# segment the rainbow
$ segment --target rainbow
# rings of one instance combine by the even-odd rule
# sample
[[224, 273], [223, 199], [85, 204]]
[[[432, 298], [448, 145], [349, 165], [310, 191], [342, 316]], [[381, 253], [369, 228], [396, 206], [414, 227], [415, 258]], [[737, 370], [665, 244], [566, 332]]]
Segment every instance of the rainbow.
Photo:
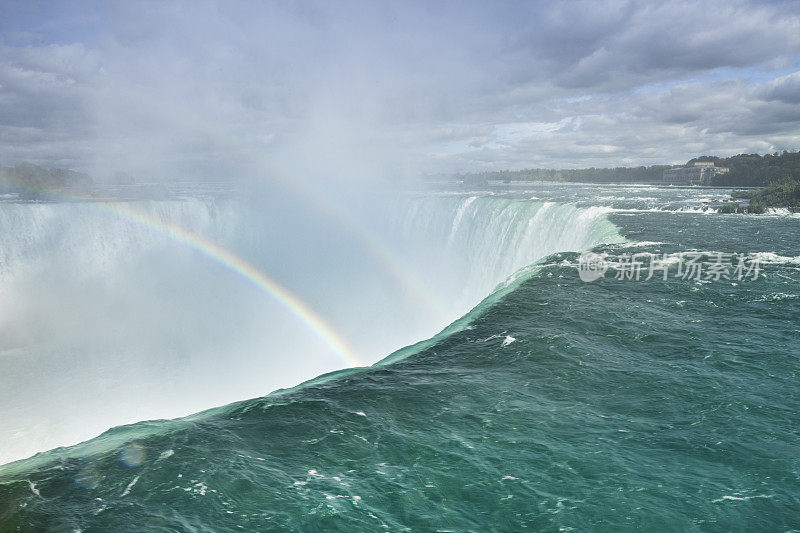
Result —
[[135, 210], [123, 202], [109, 202], [51, 190], [40, 191], [52, 197], [84, 203], [125, 218], [163, 234], [171, 239], [188, 246], [246, 280], [286, 309], [314, 332], [317, 337], [333, 350], [342, 361], [352, 368], [366, 365], [343, 338], [317, 313], [300, 298], [278, 282], [244, 259], [207, 238], [174, 224], [168, 223], [152, 215]]
[[[432, 323], [447, 325], [454, 318], [448, 310], [449, 306], [437, 299], [435, 295], [401, 257], [366, 224], [351, 213], [347, 207], [300, 177], [278, 161], [266, 157], [262, 151], [244, 145], [239, 137], [202, 121], [197, 113], [180, 116], [183, 128], [196, 134], [201, 134], [219, 149], [224, 148], [226, 152], [250, 163], [253, 169], [262, 172], [275, 183], [293, 191], [311, 204], [319, 211], [334, 220], [362, 242], [365, 247], [404, 288], [419, 306], [420, 310], [426, 313]], [[174, 108], [162, 107], [162, 116], [167, 116], [174, 112]], [[153, 105], [162, 105], [159, 101]]]
[[[60, 192], [46, 191], [50, 195], [74, 201], [88, 202], [147, 226], [195, 249], [207, 257], [242, 277], [283, 306], [304, 323], [338, 355], [349, 367], [365, 365], [335, 330], [297, 296], [244, 259], [208, 239], [175, 225], [168, 224], [150, 215], [138, 212], [120, 202], [99, 202], [95, 199], [67, 195]], [[318, 210], [337, 222], [365, 244], [368, 249], [400, 283], [428, 315], [434, 323], [446, 324], [451, 322], [445, 307], [390, 247], [344, 206], [302, 180], [288, 178], [289, 174], [264, 158], [262, 154], [243, 149], [236, 138], [206, 127], [194, 118], [196, 128], [215, 140], [219, 144], [229, 147], [231, 152], [250, 160], [256, 167], [279, 179], [279, 183], [295, 191]]]
[[302, 195], [305, 200], [313, 204], [317, 209], [336, 221], [364, 244], [367, 248], [404, 287], [424, 309], [435, 323], [449, 324], [450, 320], [444, 306], [434, 296], [395, 252], [371, 230], [340, 203], [314, 189], [310, 185], [299, 180], [290, 181], [292, 189]]
[[169, 237], [194, 249], [248, 281], [288, 310], [305, 324], [339, 356], [349, 366], [365, 366], [346, 342], [329, 324], [301, 299], [277, 281], [267, 275], [246, 260], [208, 239], [174, 224], [169, 224], [150, 215], [136, 211], [122, 203], [93, 202], [94, 204], [164, 234]]

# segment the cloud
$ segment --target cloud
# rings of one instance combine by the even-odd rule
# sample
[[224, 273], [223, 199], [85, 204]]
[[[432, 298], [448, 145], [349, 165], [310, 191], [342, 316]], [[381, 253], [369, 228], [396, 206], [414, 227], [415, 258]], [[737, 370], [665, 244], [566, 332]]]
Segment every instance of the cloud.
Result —
[[800, 104], [800, 72], [795, 72], [791, 74], [777, 78], [764, 85], [758, 95], [765, 100], [770, 101], [778, 101], [790, 104]]
[[24, 7], [0, 23], [0, 158], [6, 165], [25, 160], [105, 173], [121, 170], [160, 178], [245, 175], [276, 164], [300, 174], [335, 176], [389, 174], [395, 171], [447, 171], [528, 166], [572, 167], [681, 161], [707, 150], [722, 153], [798, 147], [800, 128], [796, 109], [800, 92], [800, 11], [795, 3], [721, 2], [640, 2], [628, 1], [488, 4], [477, 2], [287, 3], [203, 2], [38, 4]]

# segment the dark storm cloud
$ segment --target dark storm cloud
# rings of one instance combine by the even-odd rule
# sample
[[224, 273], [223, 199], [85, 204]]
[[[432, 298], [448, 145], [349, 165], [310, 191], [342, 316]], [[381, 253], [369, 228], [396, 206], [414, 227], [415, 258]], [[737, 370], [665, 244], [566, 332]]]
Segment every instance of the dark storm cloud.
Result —
[[[680, 76], [720, 68], [735, 68], [756, 65], [773, 60], [782, 53], [797, 53], [800, 41], [798, 37], [796, 13], [788, 17], [785, 9], [772, 9], [734, 3], [704, 2], [693, 3], [676, 2], [666, 4], [644, 3], [620, 12], [626, 18], [601, 40], [593, 42], [580, 59], [568, 66], [558, 76], [564, 84], [591, 87], [603, 84], [615, 85], [614, 78], [630, 81], [640, 81], [644, 79]], [[587, 18], [593, 18], [592, 8], [587, 6]]]

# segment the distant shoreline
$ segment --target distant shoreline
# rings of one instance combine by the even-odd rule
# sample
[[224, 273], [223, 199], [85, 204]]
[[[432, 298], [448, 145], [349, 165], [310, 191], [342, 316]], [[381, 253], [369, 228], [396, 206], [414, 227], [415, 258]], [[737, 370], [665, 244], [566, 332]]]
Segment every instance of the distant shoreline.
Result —
[[490, 181], [511, 182], [522, 181], [540, 181], [553, 182], [656, 185], [664, 182], [665, 171], [691, 167], [700, 164], [712, 163], [719, 168], [729, 169], [725, 172], [715, 175], [712, 182], [703, 185], [734, 188], [753, 187], [764, 187], [787, 180], [800, 180], [800, 151], [785, 151], [771, 154], [741, 154], [725, 158], [707, 155], [694, 158], [681, 165], [673, 165], [661, 164], [649, 166], [605, 168], [559, 169], [533, 168], [518, 170], [503, 170], [454, 174], [447, 177], [472, 185], [488, 183]]

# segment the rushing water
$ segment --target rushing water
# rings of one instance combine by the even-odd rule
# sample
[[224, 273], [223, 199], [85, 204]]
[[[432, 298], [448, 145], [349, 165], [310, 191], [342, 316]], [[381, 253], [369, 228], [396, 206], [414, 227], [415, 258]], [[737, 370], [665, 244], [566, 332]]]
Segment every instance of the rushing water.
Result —
[[[178, 200], [134, 206], [226, 245], [283, 281], [323, 315], [368, 362], [454, 323], [428, 340], [402, 349], [372, 367], [330, 373], [296, 388], [218, 408], [183, 419], [119, 426], [88, 442], [0, 467], [0, 523], [4, 529], [107, 530], [477, 530], [788, 530], [800, 528], [800, 394], [796, 387], [800, 359], [800, 218], [785, 213], [757, 216], [715, 214], [704, 204], [728, 197], [727, 190], [533, 184], [492, 190], [454, 191], [373, 198], [362, 218], [373, 222], [340, 238], [318, 220], [291, 227], [291, 242], [251, 228], [260, 218], [232, 200]], [[0, 205], [3, 232], [2, 269], [5, 312], [2, 354], [6, 442], [36, 442], [37, 430], [47, 435], [55, 417], [66, 428], [111, 412], [104, 425], [170, 414], [171, 402], [182, 402], [179, 411], [197, 410], [284, 386], [343, 365], [279, 308], [262, 310], [263, 298], [175, 243], [108, 212], [87, 214], [85, 204], [8, 204]], [[590, 284], [578, 277], [579, 252], [588, 248], [618, 267], [629, 257], [670, 259], [666, 278], [616, 279], [613, 268]], [[689, 253], [708, 269], [720, 253], [758, 265], [758, 276], [727, 279], [678, 276], [682, 254]], [[108, 326], [105, 335], [81, 334], [81, 324]], [[36, 322], [63, 328], [53, 335], [32, 328]], [[300, 252], [314, 242], [317, 262]], [[275, 364], [295, 368], [274, 378]], [[324, 240], [307, 241], [315, 231], [329, 233]], [[244, 317], [254, 317], [255, 324], [243, 329]], [[67, 309], [76, 300], [89, 310]]]

